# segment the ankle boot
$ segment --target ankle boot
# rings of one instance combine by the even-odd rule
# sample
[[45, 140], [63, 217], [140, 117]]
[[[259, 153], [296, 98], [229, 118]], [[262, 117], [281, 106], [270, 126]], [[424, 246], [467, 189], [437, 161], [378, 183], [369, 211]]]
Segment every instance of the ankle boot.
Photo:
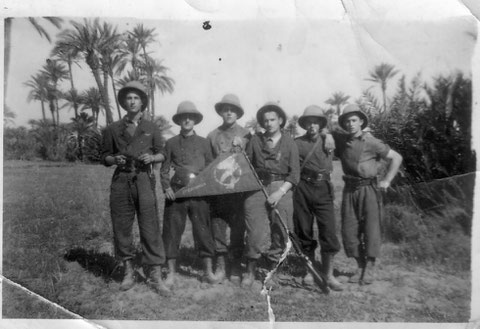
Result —
[[235, 284], [240, 284], [241, 280], [241, 271], [242, 273], [241, 266], [241, 258], [239, 257], [235, 258], [231, 261], [231, 266], [230, 281]]
[[359, 283], [361, 280], [363, 272], [363, 270], [365, 266], [365, 261], [364, 257], [355, 257], [356, 263], [357, 261], [357, 266], [358, 266], [353, 276], [350, 277], [348, 281], [350, 283]]
[[161, 295], [167, 297], [171, 295], [171, 291], [170, 290], [165, 284], [161, 278], [161, 267], [160, 265], [156, 265], [150, 267], [147, 280], [147, 284], [156, 292]]
[[176, 267], [176, 259], [168, 259], [167, 263], [168, 265], [169, 273], [168, 271], [167, 277], [165, 281], [165, 285], [168, 287], [172, 287], [175, 283], [177, 278]]
[[[315, 285], [315, 280], [312, 274], [307, 270], [307, 272], [305, 276], [303, 278], [302, 283], [307, 286], [311, 286]], [[307, 252], [306, 255], [308, 257], [314, 267], [315, 265], [315, 252], [309, 251], [311, 252]]]
[[368, 257], [362, 272], [362, 275], [360, 283], [365, 285], [372, 284], [374, 280], [374, 272], [375, 258], [373, 257]]
[[223, 254], [219, 254], [216, 259], [216, 264], [215, 275], [218, 281], [220, 282], [224, 280], [226, 276], [225, 265], [225, 255]]
[[247, 270], [243, 277], [243, 278], [241, 283], [242, 287], [248, 288], [246, 287], [251, 287], [253, 283], [255, 280], [255, 275], [257, 264], [257, 260], [255, 259], [249, 259], [247, 263]]
[[323, 274], [326, 279], [327, 284], [329, 288], [335, 291], [340, 291], [344, 290], [344, 288], [342, 284], [334, 277], [333, 272], [333, 266], [332, 262], [333, 258], [333, 254], [327, 253], [323, 253], [321, 254], [322, 260]]
[[133, 263], [131, 259], [124, 261], [124, 274], [123, 281], [122, 279], [120, 290], [125, 291], [131, 289], [134, 285], [134, 272]]
[[212, 265], [212, 258], [208, 257], [206, 257], [202, 259], [204, 268], [204, 271], [203, 280], [211, 284], [215, 284], [219, 282], [219, 281], [215, 275], [213, 274]]

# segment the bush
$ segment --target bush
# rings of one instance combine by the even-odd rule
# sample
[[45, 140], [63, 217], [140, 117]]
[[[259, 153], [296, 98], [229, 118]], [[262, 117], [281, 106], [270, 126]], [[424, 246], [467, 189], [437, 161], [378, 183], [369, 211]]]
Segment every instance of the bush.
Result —
[[12, 128], [8, 127], [4, 129], [4, 158], [7, 160], [32, 160], [39, 156], [37, 143], [35, 139], [25, 127]]

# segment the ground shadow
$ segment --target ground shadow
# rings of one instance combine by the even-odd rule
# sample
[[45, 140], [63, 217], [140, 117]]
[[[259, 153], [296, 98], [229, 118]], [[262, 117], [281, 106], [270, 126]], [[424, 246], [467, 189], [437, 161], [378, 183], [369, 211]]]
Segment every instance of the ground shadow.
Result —
[[122, 272], [119, 265], [113, 256], [105, 253], [100, 253], [94, 250], [88, 250], [82, 247], [79, 247], [68, 250], [64, 256], [64, 260], [71, 262], [78, 262], [84, 269], [98, 277], [102, 277], [106, 281], [121, 281], [122, 277]]

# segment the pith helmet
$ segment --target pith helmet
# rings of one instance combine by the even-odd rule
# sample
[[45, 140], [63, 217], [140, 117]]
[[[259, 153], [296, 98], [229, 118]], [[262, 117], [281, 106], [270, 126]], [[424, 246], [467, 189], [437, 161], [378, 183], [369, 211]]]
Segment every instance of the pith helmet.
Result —
[[320, 128], [321, 128], [325, 127], [327, 123], [327, 119], [322, 109], [318, 106], [314, 105], [311, 105], [306, 108], [305, 109], [303, 115], [298, 119], [298, 123], [302, 128], [306, 130], [307, 129], [306, 124], [306, 119], [312, 117], [320, 119]]
[[257, 116], [256, 114], [257, 121], [262, 128], [264, 128], [263, 119], [264, 113], [267, 112], [273, 111], [277, 113], [283, 120], [282, 124], [281, 124], [280, 128], [282, 128], [286, 125], [286, 121], [287, 121], [286, 115], [282, 108], [275, 103], [271, 102], [268, 102], [257, 111]]
[[345, 129], [344, 125], [344, 121], [348, 115], [353, 114], [355, 114], [359, 116], [363, 121], [363, 123], [361, 127], [362, 130], [366, 128], [368, 124], [368, 118], [366, 114], [362, 111], [361, 110], [359, 106], [355, 104], [348, 104], [343, 110], [343, 112], [338, 119], [339, 125], [344, 129]]
[[117, 98], [120, 105], [125, 109], [124, 102], [124, 100], [127, 94], [132, 91], [138, 93], [142, 101], [142, 112], [147, 107], [148, 103], [148, 98], [145, 87], [141, 82], [137, 81], [131, 81], [127, 83], [119, 90], [118, 94], [118, 98]]
[[180, 125], [180, 121], [182, 117], [183, 116], [187, 114], [191, 115], [194, 117], [195, 125], [202, 121], [203, 117], [203, 115], [198, 111], [196, 107], [192, 102], [188, 101], [183, 101], [178, 105], [177, 109], [177, 113], [173, 115], [172, 119], [175, 124]]
[[224, 95], [221, 101], [215, 104], [215, 108], [216, 112], [220, 115], [220, 110], [222, 109], [223, 105], [232, 105], [234, 108], [237, 115], [237, 119], [239, 119], [243, 116], [244, 112], [244, 111], [237, 96], [233, 94], [228, 94]]

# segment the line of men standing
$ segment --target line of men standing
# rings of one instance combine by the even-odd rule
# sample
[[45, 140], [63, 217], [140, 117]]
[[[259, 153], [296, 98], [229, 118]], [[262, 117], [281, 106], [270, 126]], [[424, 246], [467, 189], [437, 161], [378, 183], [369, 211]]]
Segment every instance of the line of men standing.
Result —
[[[149, 100], [143, 86], [138, 82], [130, 82], [118, 92], [118, 101], [127, 112], [125, 117], [107, 127], [104, 134], [102, 160], [106, 166], [117, 165], [112, 181], [110, 201], [116, 256], [123, 261], [125, 271], [121, 289], [128, 290], [134, 286], [132, 226], [137, 213], [142, 250], [142, 261], [149, 285], [160, 294], [168, 296], [177, 282], [177, 261], [180, 244], [187, 217], [191, 220], [195, 246], [202, 261], [205, 281], [214, 284], [222, 281], [230, 269], [230, 280], [248, 288], [255, 282], [257, 267], [263, 258], [265, 267], [270, 271], [276, 265], [286, 245], [288, 237], [280, 220], [284, 219], [287, 229], [295, 231], [304, 253], [314, 262], [317, 243], [313, 233], [313, 222], [317, 221], [321, 251], [322, 273], [329, 287], [334, 290], [343, 290], [343, 286], [333, 275], [333, 257], [341, 248], [337, 237], [333, 203], [334, 190], [330, 180], [333, 150], [341, 160], [346, 184], [342, 205], [342, 236], [347, 256], [356, 258], [359, 270], [349, 280], [365, 284], [372, 283], [372, 266], [379, 255], [381, 208], [379, 188], [387, 189], [398, 170], [403, 158], [385, 144], [362, 130], [368, 125], [368, 117], [355, 105], [348, 106], [339, 118], [340, 126], [345, 130], [326, 131], [327, 120], [320, 108], [316, 106], [307, 107], [298, 123], [307, 133], [295, 140], [281, 131], [287, 120], [284, 110], [275, 103], [267, 103], [257, 111], [257, 121], [265, 132], [252, 135], [236, 121], [245, 114], [237, 96], [228, 93], [214, 108], [221, 117], [224, 123], [205, 138], [196, 135], [193, 127], [204, 119], [193, 103], [187, 101], [180, 103], [172, 119], [181, 129], [179, 135], [168, 140], [163, 149], [159, 129], [142, 116]], [[208, 197], [175, 198], [175, 192], [184, 186], [218, 156], [229, 152], [244, 152], [268, 194], [258, 191]], [[153, 164], [163, 162], [160, 177], [166, 198], [162, 235], [160, 230]], [[377, 185], [378, 161], [381, 157], [390, 161], [385, 177]], [[168, 277], [162, 281], [160, 267], [165, 261], [168, 265]], [[303, 278], [304, 285], [314, 285], [314, 279], [310, 273]], [[246, 272], [241, 274], [242, 256], [246, 258]], [[227, 245], [227, 226], [230, 226], [230, 246]], [[273, 215], [273, 209], [277, 209], [282, 218]], [[175, 175], [169, 175], [172, 167]]]

